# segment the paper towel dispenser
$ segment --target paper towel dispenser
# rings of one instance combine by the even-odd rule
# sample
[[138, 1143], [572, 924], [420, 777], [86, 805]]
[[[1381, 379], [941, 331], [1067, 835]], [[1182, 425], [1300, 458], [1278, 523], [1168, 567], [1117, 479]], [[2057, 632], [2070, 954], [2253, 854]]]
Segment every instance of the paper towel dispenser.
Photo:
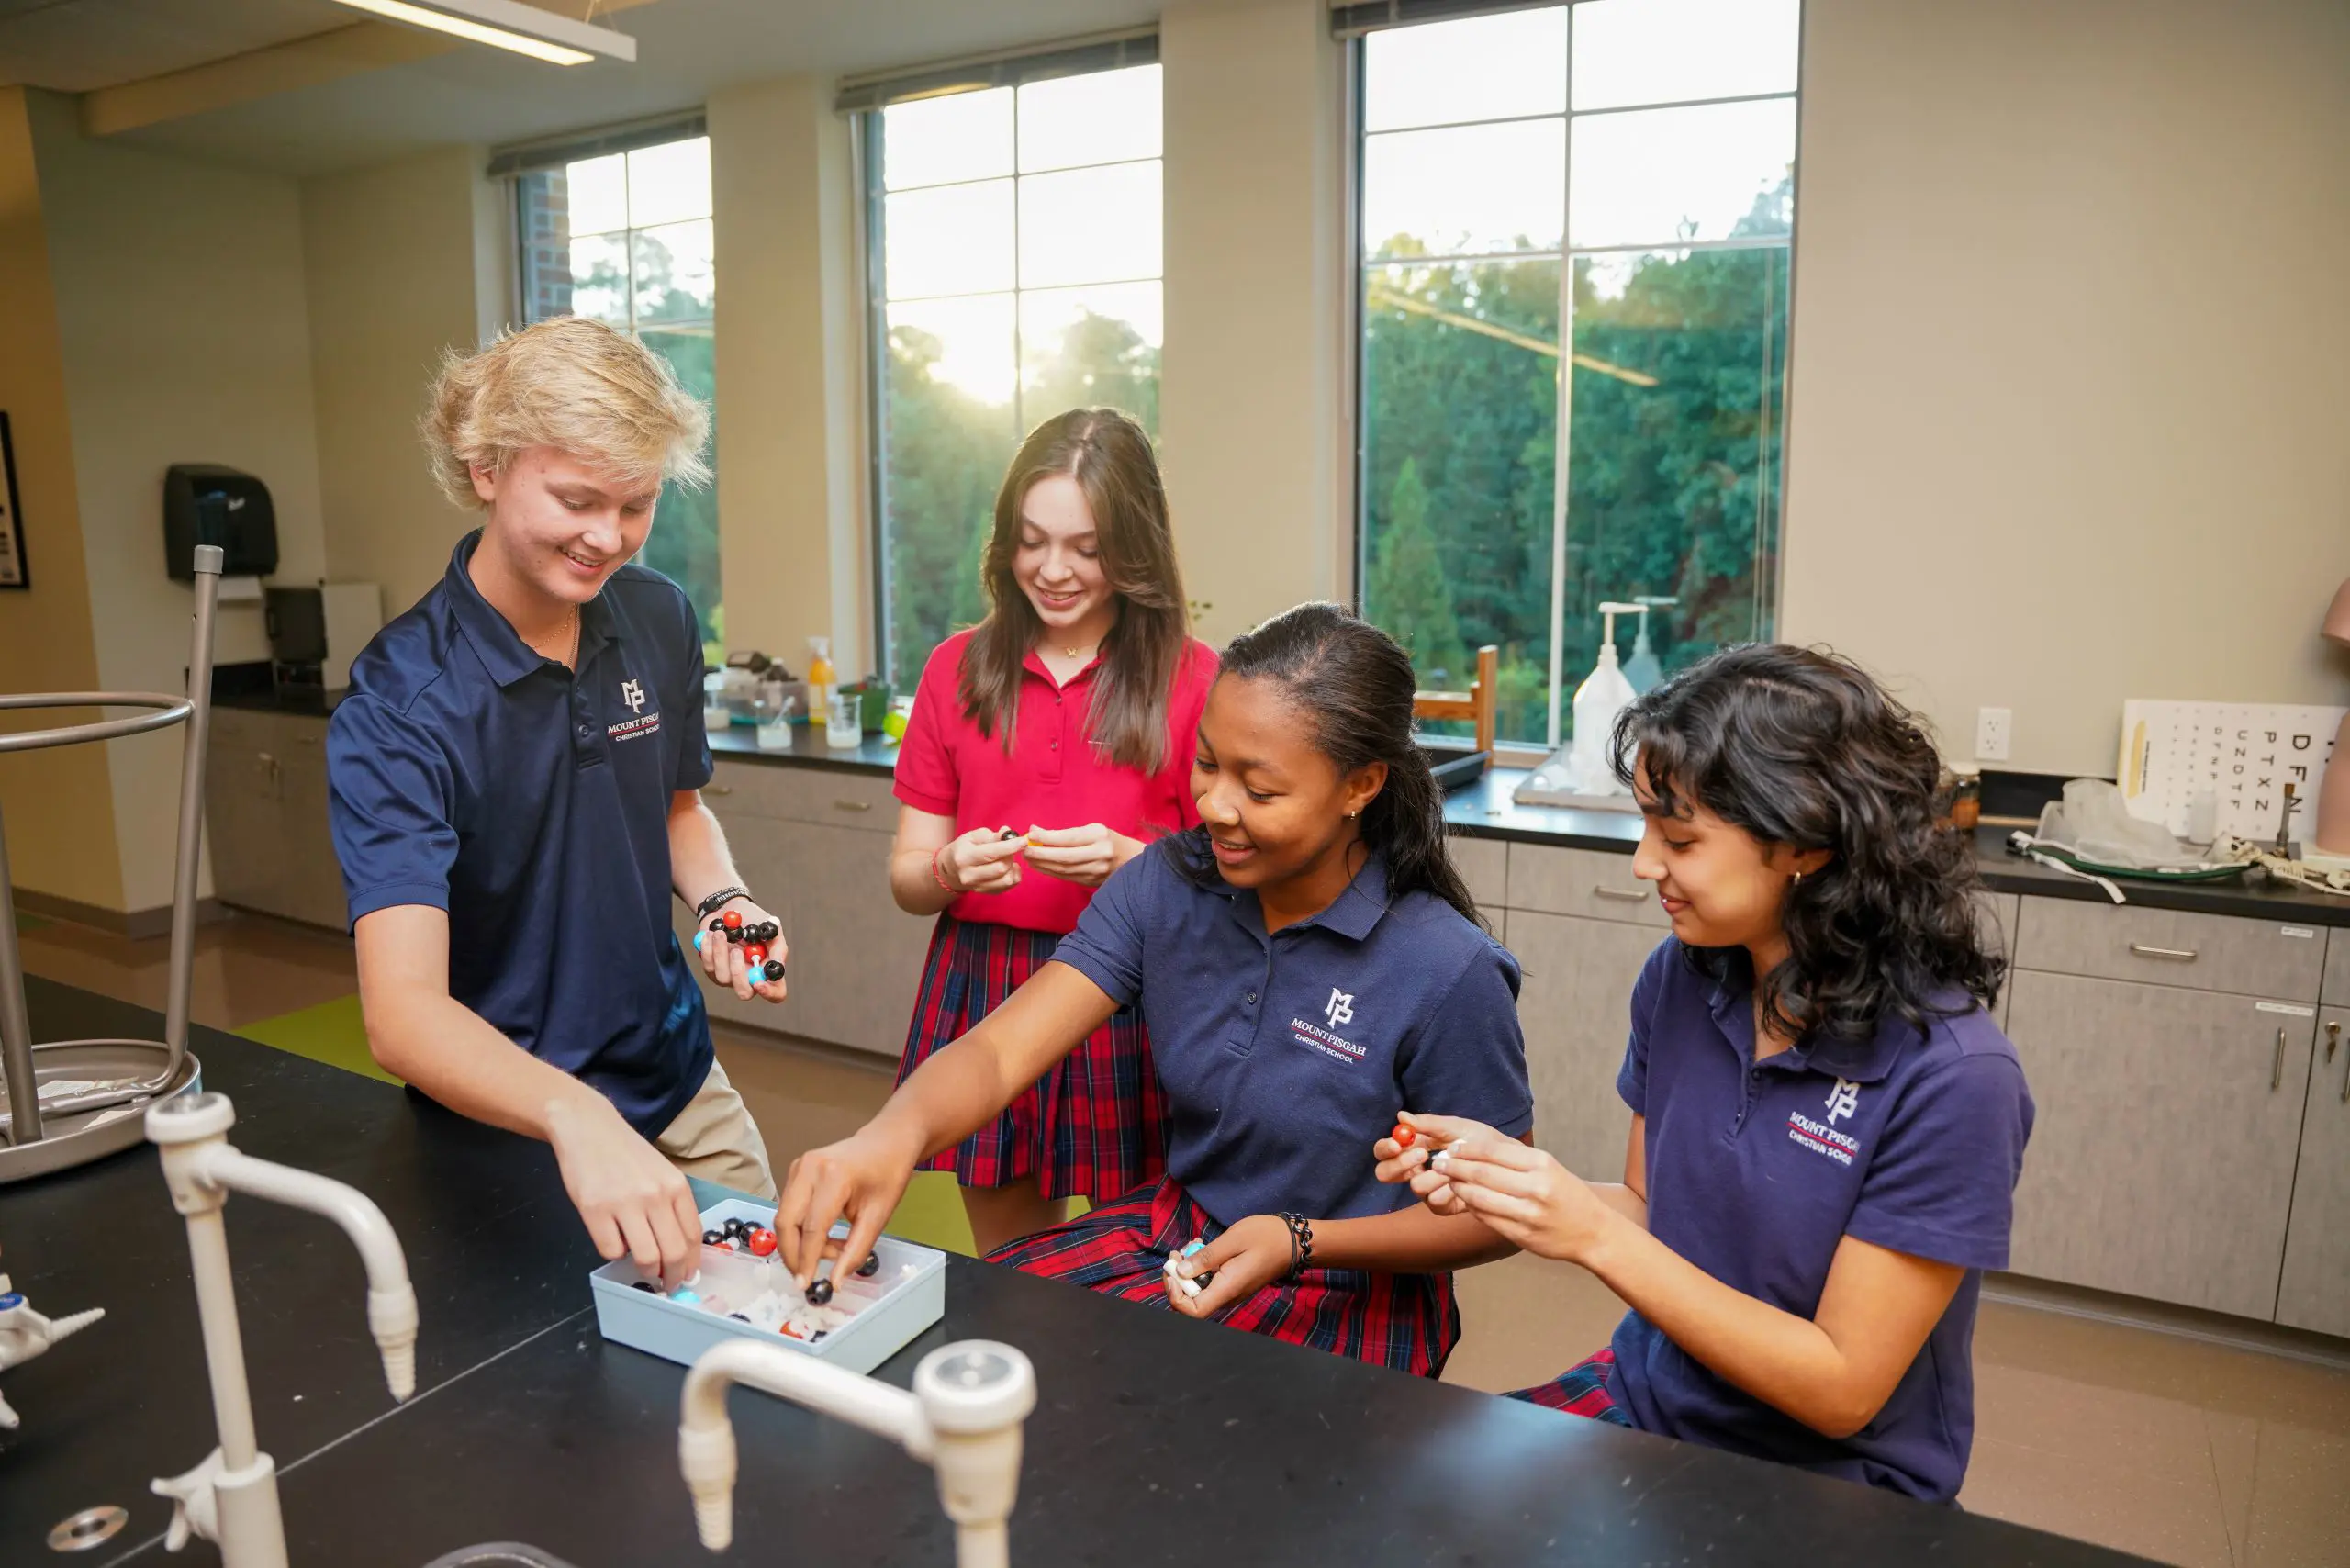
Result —
[[192, 581], [194, 551], [198, 544], [216, 544], [224, 551], [223, 577], [262, 577], [275, 571], [279, 560], [272, 499], [264, 484], [255, 476], [219, 465], [174, 465], [168, 469], [164, 487], [164, 525], [169, 575], [176, 580]]

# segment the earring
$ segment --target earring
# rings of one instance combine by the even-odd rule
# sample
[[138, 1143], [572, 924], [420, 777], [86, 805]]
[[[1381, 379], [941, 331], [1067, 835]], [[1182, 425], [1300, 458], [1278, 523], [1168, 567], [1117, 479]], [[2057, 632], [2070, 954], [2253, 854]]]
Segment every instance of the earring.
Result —
[[1346, 813], [1347, 820], [1355, 820], [1360, 814], [1358, 811], [1349, 811]]
[[1799, 887], [1803, 879], [1804, 874], [1800, 869], [1793, 874], [1792, 886]]

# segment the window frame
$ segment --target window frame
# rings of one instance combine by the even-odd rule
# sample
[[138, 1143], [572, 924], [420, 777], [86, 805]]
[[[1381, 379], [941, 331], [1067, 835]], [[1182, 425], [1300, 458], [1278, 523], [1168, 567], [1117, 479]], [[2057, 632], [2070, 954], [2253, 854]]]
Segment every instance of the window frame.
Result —
[[[890, 605], [894, 566], [890, 532], [890, 376], [881, 357], [888, 353], [890, 298], [887, 265], [885, 117], [890, 99], [852, 110], [852, 146], [859, 211], [856, 230], [862, 249], [864, 415], [867, 438], [867, 487], [870, 501], [867, 559], [870, 563], [873, 667], [899, 691], [909, 690], [921, 671], [893, 668], [897, 641]], [[1019, 90], [1031, 83], [1160, 65], [1153, 33], [1147, 56], [1107, 58], [1080, 69], [1026, 75], [1013, 71], [998, 80], [974, 81], [965, 91], [1011, 90], [1013, 162], [1010, 173], [910, 189], [934, 189], [1006, 177], [1012, 184], [1013, 279], [1009, 289], [918, 297], [923, 300], [1006, 295], [1012, 299], [1013, 419], [1016, 441], [1031, 428], [1024, 405], [1026, 357], [1022, 305], [1024, 295], [1146, 282], [1160, 287], [1163, 312], [1165, 273], [1164, 235], [1158, 271], [1147, 277], [1024, 287], [1019, 274], [1020, 186], [1023, 180], [1090, 169], [1156, 162], [1160, 166], [1163, 214], [1165, 154], [1162, 109], [1160, 151], [1150, 158], [1132, 158], [1024, 172], [1019, 167]]]
[[[1361, 606], [1371, 580], [1372, 548], [1367, 517], [1371, 492], [1367, 337], [1369, 281], [1372, 269], [1393, 263], [1370, 255], [1363, 229], [1371, 137], [1483, 125], [1558, 121], [1562, 125], [1561, 234], [1555, 249], [1449, 252], [1408, 259], [1431, 265], [1555, 261], [1559, 266], [1559, 389], [1555, 420], [1546, 736], [1539, 742], [1496, 735], [1495, 752], [1535, 761], [1565, 744], [1561, 711], [1566, 702], [1563, 642], [1571, 470], [1576, 263], [1589, 256], [1771, 249], [1785, 253], [1787, 303], [1779, 381], [1779, 450], [1772, 482], [1776, 499], [1769, 572], [1757, 574], [1756, 626], [1764, 638], [1775, 635], [1785, 573], [1785, 478], [1792, 406], [1796, 250], [1800, 238], [1804, 37], [1812, 7], [1797, 4], [1796, 79], [1788, 91], [1630, 103], [1578, 110], [1573, 99], [1575, 12], [1583, 0], [1558, 0], [1564, 22], [1565, 104], [1560, 112], [1415, 125], [1375, 132], [1367, 129], [1367, 55], [1371, 33], [1440, 24], [1487, 12], [1472, 8], [1348, 33], [1345, 104], [1349, 173], [1347, 218], [1352, 332], [1348, 348], [1352, 382], [1350, 410], [1354, 430], [1351, 565]], [[1787, 235], [1586, 246], [1572, 244], [1573, 140], [1576, 120], [1606, 116], [1785, 100], [1796, 109], [1790, 168], [1798, 199]], [[1547, 5], [1491, 6], [1492, 11], [1551, 9]]]
[[[694, 140], [710, 141], [710, 131], [701, 110], [688, 116], [651, 122], [650, 128], [624, 126], [567, 138], [548, 152], [526, 149], [496, 155], [488, 178], [503, 181], [510, 186], [504, 207], [508, 228], [508, 286], [511, 293], [509, 319], [524, 327], [554, 318], [535, 313], [531, 182], [551, 174], [566, 176], [569, 165], [611, 156], [621, 157], [623, 226], [590, 231], [586, 238], [621, 237], [626, 322], [606, 322], [644, 345], [646, 333], [701, 336], [715, 344], [716, 193], [713, 187], [705, 216], [642, 226], [634, 222], [630, 154]], [[636, 236], [688, 222], [708, 223], [712, 230], [711, 310], [690, 317], [645, 320], [637, 315]], [[718, 508], [716, 476], [720, 460], [713, 433], [706, 456], [713, 472], [710, 490], [718, 581], [711, 604], [693, 601], [698, 621], [715, 616], [723, 623], [725, 525]], [[722, 660], [724, 652], [716, 643], [704, 643], [705, 656]], [[565, 251], [577, 236], [569, 227], [567, 193]], [[718, 415], [714, 386], [709, 401], [713, 422]]]

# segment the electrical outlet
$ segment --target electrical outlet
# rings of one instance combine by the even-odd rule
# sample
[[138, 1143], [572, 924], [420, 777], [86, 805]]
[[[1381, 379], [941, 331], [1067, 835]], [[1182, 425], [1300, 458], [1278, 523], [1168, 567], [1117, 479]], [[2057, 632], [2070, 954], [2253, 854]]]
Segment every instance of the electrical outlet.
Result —
[[1985, 707], [1978, 709], [1975, 745], [1975, 758], [1978, 761], [2004, 761], [2009, 759], [2012, 724], [2012, 713], [2010, 709]]

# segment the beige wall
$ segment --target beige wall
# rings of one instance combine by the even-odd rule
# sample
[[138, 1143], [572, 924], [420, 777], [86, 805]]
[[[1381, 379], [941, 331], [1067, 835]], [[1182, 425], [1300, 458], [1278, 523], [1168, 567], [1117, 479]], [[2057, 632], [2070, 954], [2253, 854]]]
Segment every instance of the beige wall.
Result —
[[496, 187], [480, 178], [478, 150], [454, 146], [393, 164], [304, 182], [300, 195], [327, 561], [334, 579], [381, 584], [387, 619], [411, 605], [442, 576], [453, 542], [474, 524], [474, 516], [451, 508], [432, 482], [416, 428], [438, 360], [447, 349], [469, 348], [500, 325], [507, 307], [505, 227]]
[[1330, 39], [1323, 0], [1178, 0], [1161, 17], [1165, 131], [1165, 342], [1161, 392], [1161, 452], [1189, 594], [1211, 605], [1200, 634], [1219, 643], [1298, 600], [1351, 594], [1348, 330], [1351, 281], [1346, 227], [1342, 48]]
[[[99, 686], [98, 659], [81, 535], [64, 367], [28, 94], [21, 88], [0, 87], [0, 407], [10, 418], [30, 588], [0, 592], [0, 691], [90, 690]], [[84, 745], [0, 757], [0, 814], [4, 814], [10, 869], [15, 886], [111, 909], [122, 905], [121, 859], [114, 834], [112, 788], [106, 747]], [[96, 716], [86, 710], [17, 715], [0, 728], [41, 728]]]
[[[292, 179], [227, 170], [83, 138], [72, 99], [35, 94], [31, 108], [72, 430], [79, 521], [100, 685], [115, 689], [184, 690], [193, 590], [168, 576], [160, 524], [163, 473], [173, 462], [218, 462], [255, 474], [269, 486], [276, 516], [280, 581], [319, 580], [324, 566], [297, 191]], [[108, 744], [124, 908], [141, 911], [170, 902], [183, 733], [176, 730]], [[268, 657], [258, 599], [222, 607], [215, 646], [221, 662]]]
[[2013, 708], [2013, 765], [2057, 771], [2109, 773], [2126, 697], [2350, 702], [2350, 662], [2325, 651], [2314, 630], [2350, 556], [2350, 8], [2333, 0], [2074, 0], [2070, 1], [1807, 0], [1782, 632], [1831, 643], [1905, 685], [1962, 756], [1971, 749], [1977, 705]]
[[872, 667], [865, 491], [856, 195], [848, 122], [833, 112], [830, 82], [802, 75], [714, 94], [708, 106], [715, 221], [717, 468], [722, 537], [722, 599], [729, 645], [765, 650], [803, 669], [807, 637], [830, 636], [838, 675], [849, 679]]

